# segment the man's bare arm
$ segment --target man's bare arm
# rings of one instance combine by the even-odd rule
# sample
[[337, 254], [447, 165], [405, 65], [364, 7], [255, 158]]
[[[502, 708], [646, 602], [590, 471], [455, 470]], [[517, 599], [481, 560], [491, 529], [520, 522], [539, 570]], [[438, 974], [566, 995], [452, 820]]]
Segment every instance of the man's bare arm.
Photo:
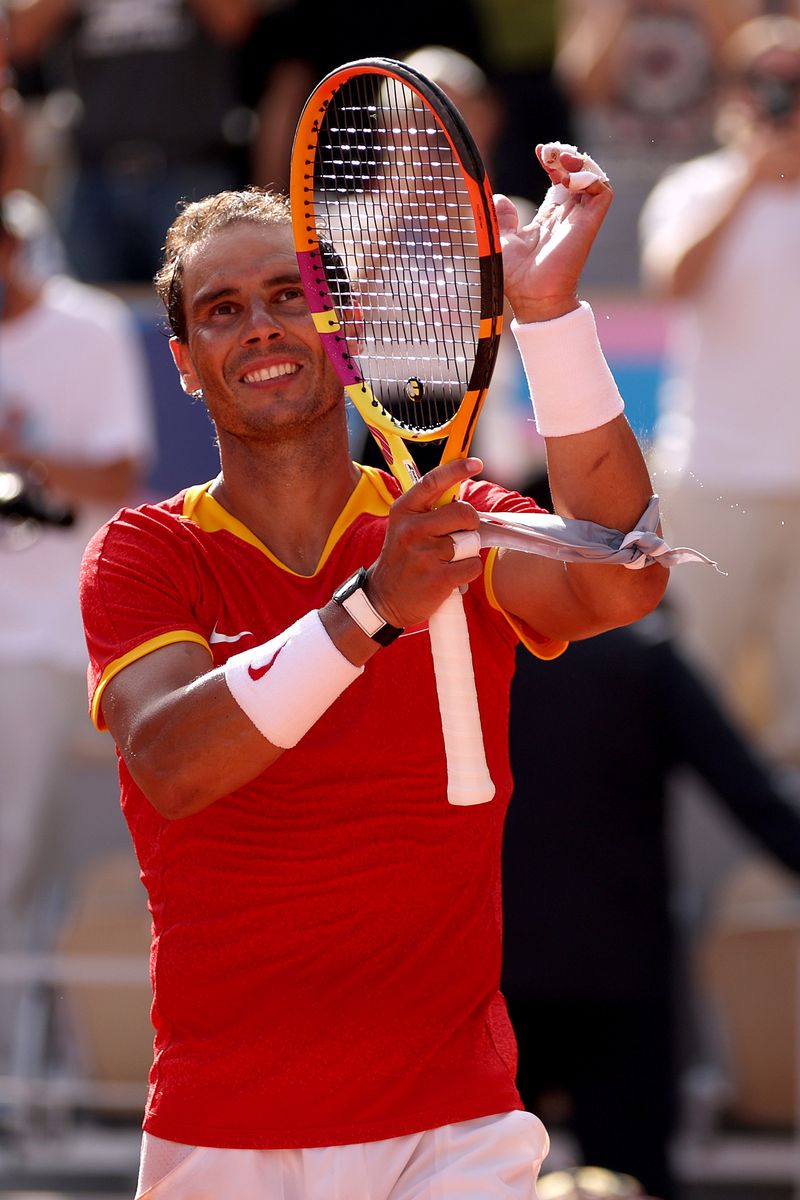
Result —
[[[666, 587], [669, 572], [658, 564], [634, 571], [621, 566], [565, 563], [506, 550], [498, 556], [493, 579], [495, 594], [505, 609], [519, 617], [541, 634], [557, 640], [578, 640], [637, 620], [658, 605]], [[563, 516], [589, 520], [627, 532], [643, 514], [651, 495], [650, 481], [637, 442], [625, 418], [620, 417], [594, 430], [572, 436], [547, 439], [548, 467], [556, 510]]]

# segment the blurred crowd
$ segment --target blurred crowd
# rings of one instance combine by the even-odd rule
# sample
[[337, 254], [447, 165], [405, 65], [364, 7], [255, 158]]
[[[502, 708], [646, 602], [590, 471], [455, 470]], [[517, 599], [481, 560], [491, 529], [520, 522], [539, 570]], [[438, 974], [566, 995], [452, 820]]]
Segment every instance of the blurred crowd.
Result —
[[[0, 665], [0, 1077], [12, 1074], [15, 997], [3, 979], [3, 954], [42, 946], [37, 914], [44, 832], [55, 811], [83, 707], [83, 648], [73, 584], [88, 534], [118, 506], [144, 496], [157, 454], [158, 397], [131, 299], [146, 296], [178, 201], [249, 184], [287, 187], [292, 134], [304, 99], [328, 69], [369, 54], [408, 59], [447, 91], [468, 120], [496, 190], [512, 195], [530, 219], [545, 192], [532, 149], [539, 140], [577, 143], [610, 175], [616, 199], [587, 266], [588, 298], [629, 297], [658, 314], [665, 330], [655, 417], [646, 446], [670, 544], [695, 546], [720, 563], [720, 573], [690, 565], [674, 570], [666, 610], [636, 629], [596, 637], [551, 665], [520, 657], [511, 739], [516, 782], [505, 867], [508, 941], [504, 984], [520, 1043], [520, 1088], [529, 1107], [571, 1127], [584, 1162], [637, 1177], [660, 1200], [679, 1196], [669, 1148], [685, 1112], [685, 1068], [718, 1052], [697, 1013], [695, 949], [708, 934], [721, 870], [763, 851], [788, 872], [772, 890], [793, 913], [800, 862], [800, 543], [800, 385], [795, 353], [800, 274], [800, 0], [451, 0], [446, 6], [412, 0], [382, 9], [377, 34], [373, 6], [354, 2], [343, 21], [320, 21], [318, 4], [302, 0], [0, 0]], [[489, 477], [545, 501], [544, 445], [535, 433], [515, 351], [503, 345], [477, 442]], [[736, 849], [687, 808], [684, 768], [695, 775], [750, 839]], [[735, 1102], [736, 1054], [716, 1058]], [[795, 1123], [778, 1105], [765, 1124]], [[686, 848], [702, 827], [707, 844]]]

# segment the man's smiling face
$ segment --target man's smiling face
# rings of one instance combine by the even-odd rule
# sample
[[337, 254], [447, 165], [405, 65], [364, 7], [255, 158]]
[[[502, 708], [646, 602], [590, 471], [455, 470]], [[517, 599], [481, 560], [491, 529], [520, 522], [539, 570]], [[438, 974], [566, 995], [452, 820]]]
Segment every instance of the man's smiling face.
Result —
[[342, 388], [319, 340], [303, 293], [289, 225], [263, 224], [243, 220], [210, 233], [189, 252], [183, 265], [183, 300], [188, 340], [172, 339], [170, 345], [186, 391], [201, 391], [219, 432], [256, 440], [281, 438], [281, 433], [306, 427], [318, 416], [343, 402]]

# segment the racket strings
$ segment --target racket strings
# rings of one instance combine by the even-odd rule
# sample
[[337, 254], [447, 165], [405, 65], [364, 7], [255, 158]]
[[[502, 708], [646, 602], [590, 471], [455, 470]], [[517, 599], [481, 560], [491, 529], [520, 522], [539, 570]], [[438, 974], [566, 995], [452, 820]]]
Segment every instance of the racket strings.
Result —
[[343, 321], [343, 334], [354, 348], [361, 373], [385, 408], [402, 425], [423, 430], [437, 429], [453, 416], [467, 390], [478, 344], [481, 310], [480, 253], [471, 200], [458, 160], [441, 124], [414, 90], [391, 76], [375, 82], [373, 76], [355, 76], [333, 95], [319, 129], [313, 184], [317, 221], [330, 248], [324, 265], [332, 302]]

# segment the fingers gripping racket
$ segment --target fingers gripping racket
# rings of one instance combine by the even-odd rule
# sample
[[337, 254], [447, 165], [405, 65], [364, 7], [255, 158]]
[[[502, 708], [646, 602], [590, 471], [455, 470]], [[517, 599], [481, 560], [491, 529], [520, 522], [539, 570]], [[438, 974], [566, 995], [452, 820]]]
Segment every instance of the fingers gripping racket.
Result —
[[[421, 478], [408, 444], [444, 440], [442, 462], [466, 455], [494, 365], [502, 323], [503, 290], [501, 250], [490, 187], [481, 160], [461, 116], [441, 90], [415, 70], [392, 60], [375, 58], [349, 63], [325, 77], [308, 100], [297, 127], [292, 155], [291, 190], [294, 238], [303, 284], [318, 332], [342, 383], [405, 491]], [[486, 765], [466, 620], [461, 595], [457, 590], [430, 619], [429, 627], [448, 769], [448, 798], [452, 804], [475, 804], [490, 800], [495, 791]]]

